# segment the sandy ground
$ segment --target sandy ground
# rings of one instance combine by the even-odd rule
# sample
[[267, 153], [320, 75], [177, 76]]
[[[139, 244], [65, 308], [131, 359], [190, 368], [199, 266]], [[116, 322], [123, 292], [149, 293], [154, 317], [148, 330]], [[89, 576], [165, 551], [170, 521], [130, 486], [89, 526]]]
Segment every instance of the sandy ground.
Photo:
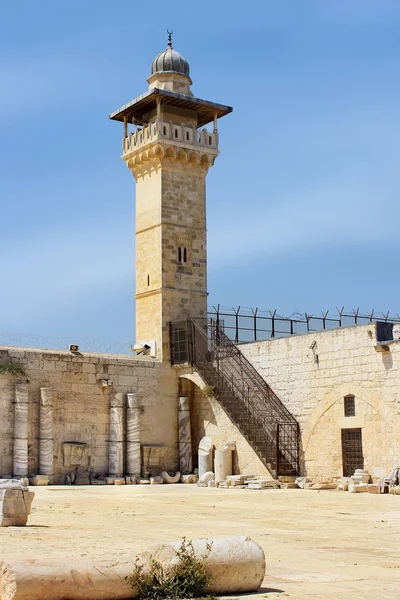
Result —
[[27, 528], [0, 528], [1, 558], [34, 557], [58, 559], [65, 557], [84, 558], [99, 562], [106, 559], [134, 560], [136, 553], [157, 542], [188, 538], [248, 535], [264, 548], [267, 561], [267, 571], [262, 590], [252, 598], [274, 600], [286, 597], [298, 599], [314, 598], [321, 599], [400, 599], [400, 496], [356, 494], [334, 491], [286, 490], [239, 490], [198, 488], [192, 485], [165, 485], [161, 486], [107, 486], [30, 488], [37, 492]]

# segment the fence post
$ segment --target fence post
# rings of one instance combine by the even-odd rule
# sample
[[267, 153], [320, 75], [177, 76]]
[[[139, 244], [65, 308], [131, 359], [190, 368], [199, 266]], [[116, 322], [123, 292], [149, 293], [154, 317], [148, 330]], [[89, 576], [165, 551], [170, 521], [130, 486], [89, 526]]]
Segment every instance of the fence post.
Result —
[[276, 434], [276, 476], [278, 477], [280, 473], [279, 456], [279, 448], [280, 444], [279, 442], [280, 432], [279, 427], [280, 429], [279, 422], [277, 423]]

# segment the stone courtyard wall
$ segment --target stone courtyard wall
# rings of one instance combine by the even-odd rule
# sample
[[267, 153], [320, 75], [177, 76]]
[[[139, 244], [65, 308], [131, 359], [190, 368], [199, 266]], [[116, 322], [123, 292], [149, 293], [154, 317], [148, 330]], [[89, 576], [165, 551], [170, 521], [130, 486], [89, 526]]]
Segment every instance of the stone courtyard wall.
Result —
[[239, 474], [258, 475], [267, 477], [271, 477], [270, 473], [260, 460], [258, 456], [236, 426], [232, 422], [218, 401], [214, 397], [206, 398], [198, 386], [194, 386], [191, 401], [192, 435], [192, 445], [194, 457], [200, 441], [203, 436], [208, 436], [212, 439], [215, 450], [222, 450], [225, 443], [234, 442], [237, 448], [233, 452], [233, 474]]
[[[89, 445], [90, 469], [97, 473], [108, 474], [109, 407], [111, 393], [120, 392], [124, 394], [124, 406], [126, 408], [126, 393], [137, 392], [141, 406], [141, 444], [165, 445], [164, 468], [176, 469], [178, 464], [177, 447], [177, 374], [171, 367], [152, 359], [119, 355], [89, 354], [75, 355], [65, 351], [49, 351], [32, 349], [0, 347], [0, 360], [13, 359], [25, 365], [28, 382], [28, 395], [29, 399], [28, 418], [29, 425], [28, 440], [29, 474], [38, 474], [39, 436], [39, 404], [41, 387], [53, 388], [54, 466], [55, 482], [59, 481], [67, 469], [63, 464], [62, 444], [67, 441], [85, 443]], [[2, 375], [0, 379], [0, 477], [12, 475], [14, 406], [14, 390], [16, 381], [26, 381]], [[110, 379], [112, 387], [102, 387], [102, 379]], [[124, 434], [126, 436], [126, 411], [124, 407]]]
[[[390, 342], [390, 352], [377, 352], [375, 324], [350, 327], [240, 345], [241, 351], [260, 373], [299, 422], [302, 440], [302, 470], [317, 481], [342, 476], [341, 429], [361, 428], [365, 468], [375, 473], [388, 473], [391, 469], [400, 465], [400, 342]], [[344, 417], [344, 399], [345, 395], [355, 395], [355, 417]]]

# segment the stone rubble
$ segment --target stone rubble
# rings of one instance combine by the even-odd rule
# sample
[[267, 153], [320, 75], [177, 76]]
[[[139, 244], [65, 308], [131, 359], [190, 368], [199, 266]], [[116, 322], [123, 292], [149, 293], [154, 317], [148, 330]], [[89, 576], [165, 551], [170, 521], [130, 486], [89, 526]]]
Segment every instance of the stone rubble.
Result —
[[197, 483], [199, 479], [198, 475], [194, 474], [182, 474], [180, 479], [181, 483], [186, 484], [197, 484]]
[[181, 473], [178, 471], [174, 473], [174, 472], [161, 471], [161, 477], [163, 478], [163, 482], [169, 484], [177, 483], [179, 482], [181, 477]]
[[150, 484], [153, 485], [159, 485], [164, 483], [164, 481], [162, 477], [160, 476], [153, 476], [155, 477], [150, 477]]

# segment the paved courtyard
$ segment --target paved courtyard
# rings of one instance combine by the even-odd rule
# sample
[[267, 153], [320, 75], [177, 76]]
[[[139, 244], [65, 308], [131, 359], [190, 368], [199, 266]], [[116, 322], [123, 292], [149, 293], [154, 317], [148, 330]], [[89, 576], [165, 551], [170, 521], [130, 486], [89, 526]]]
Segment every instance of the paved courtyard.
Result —
[[157, 542], [187, 538], [248, 535], [262, 546], [266, 554], [267, 572], [263, 587], [253, 598], [273, 600], [288, 597], [295, 599], [317, 598], [396, 599], [400, 597], [400, 496], [380, 496], [368, 494], [352, 494], [334, 491], [288, 490], [269, 490], [265, 491], [204, 489], [191, 485], [166, 485], [162, 486], [104, 486], [35, 488], [36, 495], [27, 528], [0, 528], [1, 558], [29, 557], [59, 559], [65, 556], [88, 559], [98, 562], [108, 558], [134, 561], [136, 553]]

